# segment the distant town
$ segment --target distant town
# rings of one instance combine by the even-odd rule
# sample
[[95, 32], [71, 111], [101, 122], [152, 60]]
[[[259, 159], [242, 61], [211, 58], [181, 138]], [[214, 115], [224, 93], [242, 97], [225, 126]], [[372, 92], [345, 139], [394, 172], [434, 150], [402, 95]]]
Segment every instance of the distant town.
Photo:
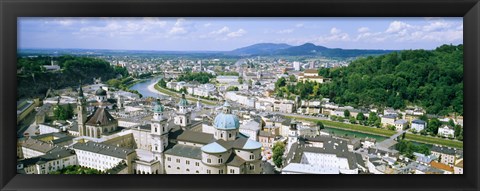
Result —
[[[437, 95], [435, 88], [458, 89], [455, 76], [438, 67], [439, 77], [428, 75], [434, 80], [449, 78], [448, 86], [419, 85], [411, 99], [411, 86], [420, 74], [400, 74], [402, 80], [393, 72], [391, 81], [377, 82], [387, 78], [374, 78], [375, 72], [383, 70], [382, 61], [394, 65], [392, 71], [400, 70], [425, 51], [388, 51], [371, 54], [360, 53], [354, 57], [279, 55], [230, 56], [216, 53], [172, 54], [104, 51], [96, 50], [24, 50], [19, 53], [17, 77], [19, 81], [17, 108], [17, 172], [21, 174], [463, 174], [463, 108], [457, 108], [455, 92], [450, 93], [448, 105], [431, 101], [427, 94]], [[448, 58], [463, 54], [463, 46], [445, 45], [430, 51], [425, 58]], [[373, 67], [376, 62], [379, 66], [364, 74], [356, 74], [360, 66]], [[372, 76], [366, 85], [362, 83], [368, 75]], [[369, 85], [376, 87], [371, 93]]]

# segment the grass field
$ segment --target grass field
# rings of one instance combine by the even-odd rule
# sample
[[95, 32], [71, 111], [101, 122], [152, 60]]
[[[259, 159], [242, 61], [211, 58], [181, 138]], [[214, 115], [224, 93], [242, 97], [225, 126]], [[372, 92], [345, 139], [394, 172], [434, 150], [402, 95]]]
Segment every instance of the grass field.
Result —
[[[292, 118], [313, 122], [320, 121], [326, 126], [333, 128], [355, 131], [370, 134], [385, 136], [391, 136], [397, 132], [388, 130], [370, 127], [354, 124], [345, 124], [345, 123], [326, 120], [311, 119], [300, 117], [289, 117]], [[434, 144], [458, 148], [463, 148], [463, 142], [459, 141], [440, 138], [434, 137], [429, 137], [415, 134], [407, 133], [405, 139], [417, 142], [429, 144]]]
[[459, 148], [463, 149], [463, 142], [454, 140], [444, 139], [440, 138], [423, 136], [423, 135], [412, 134], [408, 133], [410, 134], [406, 134], [405, 139], [418, 142], [430, 144], [435, 144], [442, 145], [450, 147]]
[[388, 137], [393, 135], [397, 132], [393, 131], [389, 130], [376, 128], [353, 124], [348, 124], [340, 122], [331, 121], [327, 120], [321, 120], [311, 119], [299, 117], [291, 117], [289, 118], [294, 118], [302, 120], [309, 121], [313, 122], [320, 121], [326, 126], [334, 128], [342, 129], [347, 130], [356, 131], [364, 133], [374, 134], [377, 135], [386, 136]]

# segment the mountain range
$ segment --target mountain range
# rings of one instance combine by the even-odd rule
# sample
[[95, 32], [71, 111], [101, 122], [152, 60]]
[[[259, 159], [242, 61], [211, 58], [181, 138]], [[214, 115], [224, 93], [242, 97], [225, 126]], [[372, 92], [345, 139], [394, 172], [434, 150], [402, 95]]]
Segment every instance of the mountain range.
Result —
[[318, 56], [344, 58], [363, 56], [385, 54], [396, 50], [374, 50], [352, 49], [328, 48], [323, 46], [319, 46], [312, 43], [306, 43], [298, 46], [294, 46], [283, 43], [259, 43], [229, 51], [177, 51], [143, 50], [119, 50], [97, 49], [39, 49], [35, 48], [31, 49], [20, 49], [19, 55], [62, 55], [66, 54], [77, 55], [125, 55], [148, 56], [157, 56], [159, 55], [176, 57], [180, 56], [185, 57], [207, 58], [212, 57], [233, 57], [238, 58], [252, 56]]
[[249, 46], [233, 50], [226, 53], [230, 55], [247, 56], [272, 56], [277, 55], [300, 56], [313, 56], [338, 57], [353, 57], [369, 55], [374, 55], [385, 54], [396, 50], [373, 50], [351, 49], [329, 48], [322, 46], [318, 46], [312, 43], [307, 43], [297, 46], [293, 46], [286, 44], [264, 43], [260, 43]]

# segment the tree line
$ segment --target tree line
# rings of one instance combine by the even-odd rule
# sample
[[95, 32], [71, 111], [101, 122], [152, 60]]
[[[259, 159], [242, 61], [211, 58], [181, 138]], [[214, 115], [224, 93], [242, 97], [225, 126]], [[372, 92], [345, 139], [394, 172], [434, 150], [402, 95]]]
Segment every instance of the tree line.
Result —
[[[18, 84], [17, 91], [18, 91], [17, 98], [40, 96], [45, 95], [45, 94], [49, 88], [58, 89], [69, 87], [78, 87], [80, 79], [85, 84], [93, 83], [93, 78], [101, 77], [102, 80], [106, 81], [113, 78], [120, 77], [124, 77], [128, 76], [128, 72], [125, 67], [113, 66], [108, 62], [102, 59], [87, 57], [81, 57], [66, 55], [65, 56], [53, 57], [54, 58], [38, 56], [40, 57], [21, 57], [17, 58], [17, 80]], [[60, 68], [60, 71], [52, 72], [47, 72], [43, 66], [44, 65], [50, 65], [51, 58]]]
[[371, 56], [354, 60], [347, 67], [335, 68], [323, 68], [319, 70], [319, 75], [333, 80], [329, 83], [301, 82], [295, 83], [281, 77], [275, 84], [275, 89], [277, 96], [293, 99], [297, 94], [303, 99], [310, 99], [329, 98], [336, 103], [360, 107], [369, 107], [374, 106], [382, 108], [389, 107], [396, 109], [403, 109], [410, 105], [417, 105], [422, 107], [430, 114], [446, 115], [452, 113], [463, 116], [463, 45], [443, 45], [433, 50], [406, 50], [387, 54], [375, 57]]

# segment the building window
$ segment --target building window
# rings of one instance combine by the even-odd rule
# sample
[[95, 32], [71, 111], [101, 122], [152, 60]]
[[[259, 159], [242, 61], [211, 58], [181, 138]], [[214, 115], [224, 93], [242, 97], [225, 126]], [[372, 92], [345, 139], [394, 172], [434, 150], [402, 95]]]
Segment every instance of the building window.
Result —
[[177, 170], [180, 170], [180, 167], [177, 167]]
[[211, 174], [211, 170], [207, 170], [207, 174]]
[[171, 168], [170, 164], [169, 166], [168, 164], [168, 168]]
[[188, 172], [191, 170], [187, 169], [185, 170]]
[[254, 170], [255, 168], [255, 167], [252, 163], [250, 166], [250, 170]]
[[230, 173], [233, 174], [235, 173], [235, 170], [234, 169], [230, 169]]
[[218, 163], [223, 163], [223, 159], [221, 158], [219, 158], [218, 161]]
[[255, 159], [254, 155], [250, 155], [250, 160], [254, 160]]
[[176, 162], [179, 163], [180, 163], [180, 159], [176, 159]]
[[229, 138], [233, 137], [232, 136], [231, 132], [230, 134], [229, 132]]
[[219, 174], [223, 174], [223, 169], [220, 169], [219, 172]]
[[167, 161], [171, 161], [171, 157], [167, 157]]
[[211, 159], [207, 159], [207, 163], [211, 163]]
[[195, 162], [195, 166], [199, 166], [199, 162]]
[[189, 165], [190, 163], [190, 161], [186, 160], [186, 164]]
[[157, 132], [157, 128], [155, 128], [155, 134]]

